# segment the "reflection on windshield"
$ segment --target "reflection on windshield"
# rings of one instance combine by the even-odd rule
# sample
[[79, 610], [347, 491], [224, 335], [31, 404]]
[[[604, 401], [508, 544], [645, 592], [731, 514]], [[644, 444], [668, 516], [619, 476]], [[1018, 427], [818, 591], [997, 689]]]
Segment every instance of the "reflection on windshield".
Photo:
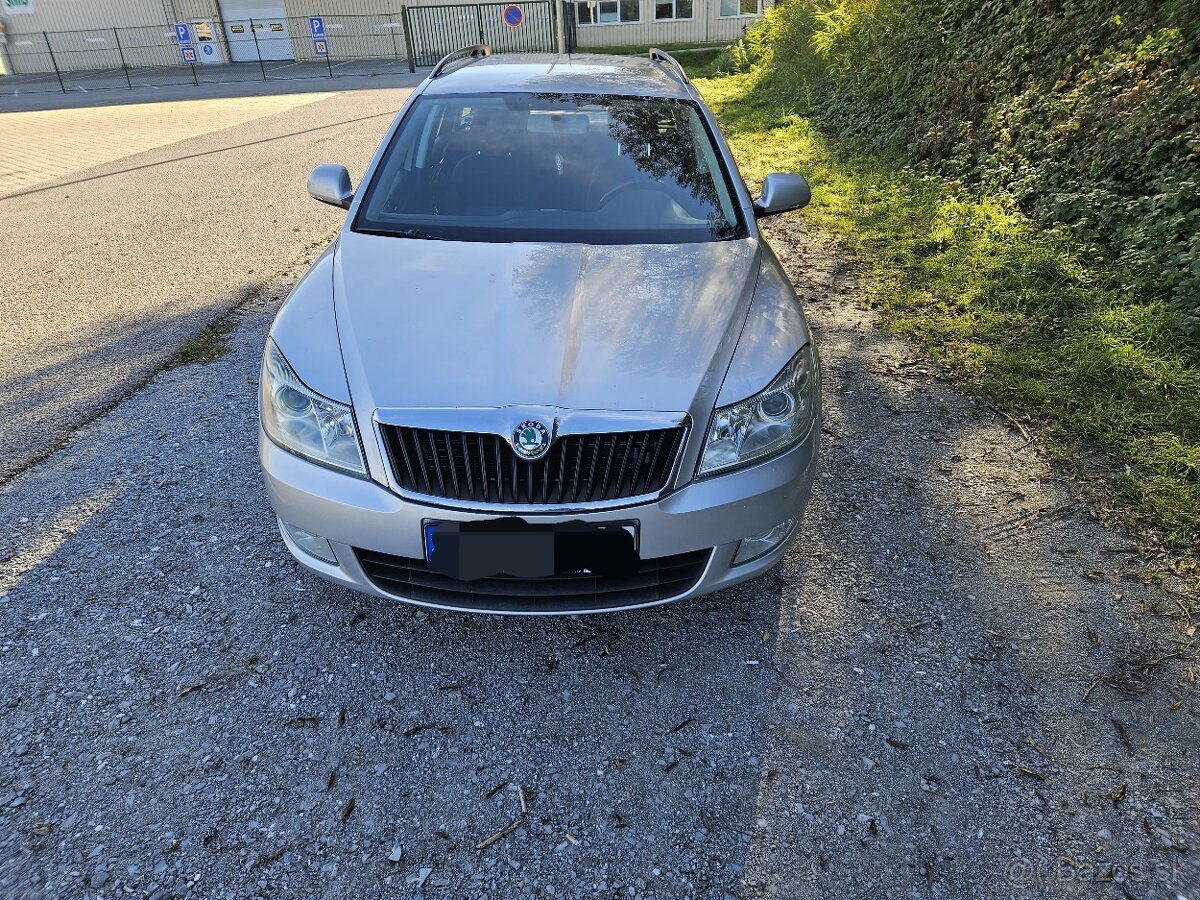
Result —
[[603, 95], [505, 94], [423, 96], [415, 103], [389, 147], [369, 187], [354, 229], [398, 236], [415, 233], [454, 240], [619, 243], [697, 242], [738, 238], [746, 234], [725, 169], [696, 106], [688, 101]]

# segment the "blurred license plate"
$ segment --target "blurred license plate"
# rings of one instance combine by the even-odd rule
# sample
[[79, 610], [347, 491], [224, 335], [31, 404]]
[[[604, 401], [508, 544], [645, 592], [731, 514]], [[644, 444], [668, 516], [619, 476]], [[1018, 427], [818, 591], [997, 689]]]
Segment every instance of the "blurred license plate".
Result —
[[499, 576], [537, 578], [583, 572], [607, 576], [632, 575], [638, 568], [637, 540], [639, 527], [636, 522], [608, 523], [589, 523], [578, 521], [549, 524], [532, 524], [515, 517], [470, 522], [427, 521], [423, 523], [425, 551], [431, 569], [456, 579], [467, 580]]

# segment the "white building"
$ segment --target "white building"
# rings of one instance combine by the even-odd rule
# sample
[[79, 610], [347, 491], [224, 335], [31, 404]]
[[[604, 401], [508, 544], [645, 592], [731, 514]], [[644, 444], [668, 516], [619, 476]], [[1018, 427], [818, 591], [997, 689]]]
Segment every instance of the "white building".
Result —
[[[504, 3], [452, 4], [439, 0], [217, 0], [0, 0], [0, 16], [5, 26], [5, 41], [0, 50], [5, 72], [39, 72], [179, 65], [180, 55], [172, 27], [178, 22], [190, 25], [193, 40], [206, 56], [198, 62], [221, 63], [314, 58], [307, 17], [320, 15], [329, 28], [329, 52], [339, 58], [416, 58], [419, 64], [440, 53], [478, 41], [496, 44], [499, 50], [550, 49], [554, 47], [551, 0], [514, 0], [526, 15], [519, 29], [505, 26], [499, 15]], [[563, 7], [576, 48], [727, 42], [738, 38], [773, 0], [567, 0]], [[404, 22], [411, 22], [412, 36], [405, 33]]]

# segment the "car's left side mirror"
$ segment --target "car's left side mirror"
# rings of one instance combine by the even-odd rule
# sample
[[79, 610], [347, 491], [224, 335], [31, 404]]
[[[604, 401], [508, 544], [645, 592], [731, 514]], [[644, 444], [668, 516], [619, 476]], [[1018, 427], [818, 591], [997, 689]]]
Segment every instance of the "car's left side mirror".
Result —
[[313, 198], [325, 203], [349, 210], [354, 194], [349, 173], [345, 166], [334, 164], [323, 164], [314, 168], [308, 179], [308, 191]]
[[773, 173], [765, 177], [760, 196], [754, 203], [755, 218], [761, 218], [801, 208], [810, 203], [811, 193], [807, 180], [802, 175], [786, 173]]

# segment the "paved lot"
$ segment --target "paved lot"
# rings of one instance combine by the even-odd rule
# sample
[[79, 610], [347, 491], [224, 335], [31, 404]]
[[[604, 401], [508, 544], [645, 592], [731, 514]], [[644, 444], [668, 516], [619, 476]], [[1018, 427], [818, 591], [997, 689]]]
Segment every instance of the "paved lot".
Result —
[[[260, 284], [325, 242], [341, 220], [340, 212], [307, 198], [303, 182], [313, 164], [343, 161], [357, 178], [408, 91], [399, 87], [231, 99], [228, 88], [213, 89], [219, 98], [150, 104], [0, 113], [0, 147], [7, 158], [0, 171], [8, 195], [0, 198], [0, 244], [4, 249], [0, 311], [0, 414], [8, 426], [0, 434], [0, 480], [60, 443], [75, 428], [143, 381], [191, 336]], [[89, 102], [82, 94], [54, 101], [59, 104]], [[122, 99], [143, 99], [152, 92], [124, 92]]]
[[1142, 582], [1142, 561], [1127, 539], [1100, 526], [1022, 438], [960, 396], [852, 301], [858, 289], [838, 255], [793, 226], [775, 241], [810, 304], [826, 370], [823, 471], [801, 539], [780, 568], [756, 581], [695, 602], [610, 617], [528, 620], [430, 613], [350, 594], [305, 576], [287, 559], [267, 507], [255, 462], [255, 386], [264, 332], [294, 269], [245, 309], [229, 357], [167, 372], [78, 434], [63, 451], [0, 489], [0, 896], [11, 897], [720, 897], [838, 898], [1200, 898], [1200, 699], [1194, 677], [1195, 639], [1162, 612], [1177, 609], [1170, 594]]
[[39, 184], [54, 181], [89, 168], [287, 111], [330, 97], [329, 93], [308, 93], [277, 96], [194, 100], [10, 113], [4, 116], [0, 137], [0, 196], [18, 193]]

